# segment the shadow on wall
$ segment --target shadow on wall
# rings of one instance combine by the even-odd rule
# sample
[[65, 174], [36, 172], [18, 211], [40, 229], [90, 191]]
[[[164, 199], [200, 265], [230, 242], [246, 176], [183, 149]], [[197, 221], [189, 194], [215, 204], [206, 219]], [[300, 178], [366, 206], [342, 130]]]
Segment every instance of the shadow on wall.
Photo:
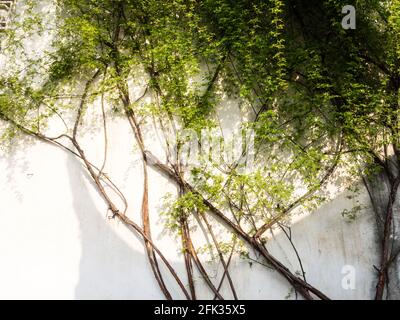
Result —
[[[73, 208], [79, 222], [81, 250], [81, 257], [79, 267], [79, 280], [75, 290], [75, 299], [125, 299], [142, 297], [157, 299], [162, 298], [153, 287], [157, 285], [148, 267], [147, 260], [143, 253], [138, 252], [118, 237], [111, 226], [118, 221], [109, 221], [105, 214], [106, 210], [98, 210], [95, 203], [102, 203], [100, 199], [94, 200], [88, 189], [89, 178], [79, 162], [72, 156], [68, 155], [67, 168], [70, 181], [70, 187], [73, 197]], [[133, 235], [131, 241], [138, 241]], [[120, 223], [119, 227], [124, 227]], [[150, 285], [153, 280], [154, 284]]]
[[[64, 298], [71, 282], [75, 280], [75, 271], [78, 271], [78, 278], [73, 297], [77, 299], [154, 299], [163, 298], [151, 271], [140, 240], [116, 220], [107, 220], [104, 203], [91, 184], [85, 170], [76, 158], [48, 146], [39, 144], [31, 148], [24, 147], [21, 153], [8, 152], [0, 156], [0, 200], [0, 213], [3, 219], [0, 235], [0, 251], [2, 258], [0, 269], [0, 296], [5, 297], [50, 298], [60, 296]], [[353, 223], [347, 223], [340, 215], [341, 210], [351, 207], [351, 200], [347, 200], [346, 193], [341, 195], [292, 226], [292, 236], [302, 260], [308, 281], [334, 299], [372, 299], [375, 280], [373, 265], [377, 263], [378, 254], [376, 243], [374, 215], [367, 209]], [[283, 299], [290, 292], [287, 283], [278, 273], [254, 263], [250, 265], [236, 258], [232, 265], [231, 274], [240, 298], [253, 299]], [[269, 250], [293, 272], [299, 270], [298, 262], [290, 244], [281, 232], [267, 243]], [[342, 286], [343, 275], [342, 268], [346, 265], [355, 266], [356, 285], [354, 289], [344, 290]], [[66, 225], [72, 219], [69, 214], [77, 216], [80, 239], [75, 238], [76, 224]], [[180, 256], [174, 267], [181, 272], [185, 266]], [[78, 253], [80, 247], [79, 268], [76, 268], [75, 259]], [[222, 273], [220, 268], [216, 277], [211, 280], [217, 282]], [[58, 282], [60, 278], [68, 279], [60, 286]], [[64, 189], [64, 195], [51, 191]], [[230, 298], [229, 290], [222, 294]], [[175, 297], [176, 291], [170, 290]], [[199, 293], [199, 297], [207, 296]]]
[[[355, 220], [350, 222], [341, 216], [342, 210], [351, 208], [354, 204], [352, 200], [348, 198], [353, 194], [346, 192], [340, 194], [334, 199], [322, 206], [314, 212], [293, 224], [291, 230], [291, 236], [302, 262], [308, 282], [324, 292], [332, 299], [373, 299], [376, 281], [376, 274], [373, 266], [377, 264], [379, 259], [378, 242], [374, 214], [367, 205], [370, 199], [364, 194], [359, 198], [365, 206], [363, 210], [357, 214]], [[272, 236], [272, 240], [268, 242], [268, 247], [271, 253], [275, 254], [292, 272], [299, 274], [301, 270], [299, 262], [291, 245], [286, 236], [281, 232]]]
[[[374, 280], [373, 265], [378, 254], [376, 250], [374, 218], [370, 210], [366, 210], [355, 222], [348, 223], [340, 215], [340, 210], [349, 207], [346, 192], [292, 226], [292, 236], [302, 260], [308, 281], [325, 292], [333, 299], [372, 299]], [[73, 208], [79, 222], [82, 252], [79, 268], [79, 280], [75, 292], [75, 299], [163, 299], [148, 263], [147, 257], [131, 247], [117, 235], [113, 227], [117, 220], [108, 220], [105, 216], [106, 209], [96, 209], [96, 204], [103, 203], [100, 198], [93, 199], [88, 187], [92, 189], [89, 178], [75, 157], [68, 156], [68, 172], [73, 199]], [[235, 261], [231, 272], [236, 287], [241, 297], [251, 299], [282, 299], [289, 293], [287, 283], [278, 274], [258, 265], [249, 266], [245, 263]], [[267, 244], [270, 251], [294, 272], [299, 270], [298, 262], [292, 248], [283, 233], [276, 234]], [[343, 280], [347, 271], [346, 266], [354, 267], [355, 277], [355, 288], [343, 288]], [[132, 232], [132, 241], [138, 241]], [[120, 222], [117, 228], [125, 228]], [[296, 298], [292, 293], [288, 298]], [[184, 266], [180, 263], [178, 269]]]

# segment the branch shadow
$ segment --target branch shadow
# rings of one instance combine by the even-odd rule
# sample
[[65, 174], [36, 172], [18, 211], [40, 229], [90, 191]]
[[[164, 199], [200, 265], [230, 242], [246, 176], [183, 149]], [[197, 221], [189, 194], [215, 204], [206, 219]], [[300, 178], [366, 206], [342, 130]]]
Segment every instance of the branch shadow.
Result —
[[67, 164], [70, 186], [73, 197], [73, 208], [79, 222], [81, 253], [81, 257], [79, 265], [79, 280], [75, 290], [75, 299], [131, 299], [139, 297], [145, 299], [158, 299], [162, 296], [156, 293], [149, 281], [157, 285], [147, 265], [147, 259], [143, 253], [137, 251], [130, 246], [116, 234], [112, 227], [118, 221], [110, 221], [105, 215], [106, 210], [101, 212], [97, 208], [93, 195], [88, 188], [89, 177], [74, 156], [68, 156]]

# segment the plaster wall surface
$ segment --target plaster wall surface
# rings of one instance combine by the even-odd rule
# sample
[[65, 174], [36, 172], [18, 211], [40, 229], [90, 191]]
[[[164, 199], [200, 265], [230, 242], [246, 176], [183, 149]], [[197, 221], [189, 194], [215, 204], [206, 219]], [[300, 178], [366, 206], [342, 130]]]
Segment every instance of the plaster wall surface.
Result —
[[[14, 141], [12, 148], [0, 151], [0, 299], [154, 299], [163, 298], [149, 266], [144, 250], [142, 240], [120, 222], [108, 218], [106, 205], [94, 187], [82, 165], [75, 157], [60, 149], [48, 144], [25, 138]], [[340, 193], [332, 200], [311, 214], [298, 216], [292, 227], [292, 236], [302, 260], [308, 281], [333, 299], [372, 299], [375, 277], [373, 265], [378, 263], [378, 251], [374, 218], [365, 189], [361, 188], [359, 200], [366, 205], [354, 222], [348, 223], [340, 214], [344, 208], [352, 209], [355, 199], [348, 199], [346, 192]], [[110, 115], [108, 119], [109, 142], [108, 159], [105, 170], [127, 196], [130, 204], [127, 214], [140, 224], [140, 207], [143, 188], [142, 164], [136, 144], [127, 121], [120, 117]], [[251, 264], [236, 256], [232, 263], [231, 273], [240, 299], [273, 299], [296, 298], [285, 280], [276, 272], [258, 264]], [[176, 192], [175, 185], [151, 169], [149, 175], [150, 208], [153, 236], [158, 246], [170, 260], [183, 278], [185, 274], [183, 258], [179, 251], [176, 238], [165, 232], [160, 213], [163, 208], [163, 197], [168, 192]], [[85, 148], [88, 158], [96, 164], [102, 163], [104, 145], [102, 128], [99, 116], [99, 100], [86, 114], [80, 139]], [[275, 233], [268, 243], [269, 250], [294, 272], [301, 270], [293, 248], [282, 233]], [[241, 113], [235, 101], [226, 99], [217, 110], [223, 129], [233, 129], [240, 121]], [[145, 128], [146, 143], [155, 154], [162, 154], [159, 137], [151, 124]], [[34, 40], [26, 44], [28, 52], [40, 52], [50, 43], [51, 35], [43, 34], [40, 41]], [[355, 282], [354, 289], [343, 286], [347, 273], [345, 265], [354, 268]], [[196, 282], [199, 296], [205, 298], [214, 297], [198, 278]], [[211, 270], [215, 283], [222, 276], [223, 270], [210, 263], [206, 266]], [[171, 278], [167, 277], [167, 283], [176, 298], [184, 298]], [[143, 89], [140, 85], [133, 85], [132, 96], [139, 96]], [[61, 130], [61, 123], [54, 122], [50, 126], [50, 131], [55, 133]], [[226, 284], [223, 288], [224, 297], [232, 297]], [[50, 8], [43, 5], [40, 9], [47, 12]], [[4, 66], [6, 59], [2, 56], [0, 63]]]

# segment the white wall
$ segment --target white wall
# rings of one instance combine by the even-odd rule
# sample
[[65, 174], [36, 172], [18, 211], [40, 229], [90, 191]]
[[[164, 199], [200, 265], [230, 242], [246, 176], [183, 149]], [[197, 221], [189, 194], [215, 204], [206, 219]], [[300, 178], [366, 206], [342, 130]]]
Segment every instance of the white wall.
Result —
[[[74, 299], [163, 298], [149, 268], [141, 240], [119, 222], [106, 217], [107, 212], [104, 202], [96, 191], [79, 161], [68, 153], [45, 143], [25, 139], [8, 150], [3, 148], [0, 158], [0, 252], [0, 298], [59, 298]], [[338, 299], [372, 299], [374, 274], [373, 265], [377, 263], [378, 254], [374, 230], [374, 218], [370, 209], [364, 209], [353, 223], [346, 222], [340, 214], [344, 208], [350, 208], [355, 204], [344, 193], [312, 214], [298, 218], [292, 228], [293, 238], [303, 262], [308, 281], [331, 297]], [[108, 164], [105, 170], [127, 196], [130, 204], [128, 215], [140, 223], [139, 212], [142, 194], [142, 172], [140, 159], [134, 147], [135, 142], [127, 122], [123, 119], [109, 117], [109, 149]], [[274, 271], [236, 258], [232, 266], [232, 273], [239, 297], [249, 299], [284, 299], [290, 289], [285, 280]], [[164, 193], [175, 191], [175, 187], [156, 172], [150, 170], [150, 207], [155, 241], [184, 277], [184, 265], [175, 239], [165, 232], [159, 213], [162, 209]], [[96, 116], [89, 113], [86, 118], [87, 133], [80, 138], [89, 158], [96, 164], [101, 163], [103, 153], [102, 132]], [[267, 244], [271, 251], [294, 272], [300, 269], [293, 250], [283, 233], [279, 233]], [[342, 269], [344, 265], [354, 265], [356, 273], [356, 286], [354, 290], [344, 290], [341, 285], [343, 276]], [[153, 151], [158, 147], [156, 136], [148, 130], [147, 143]], [[213, 297], [205, 287], [199, 286], [199, 296], [206, 298]], [[216, 283], [223, 271], [209, 265]], [[360, 201], [368, 204], [366, 193], [362, 190]], [[176, 297], [182, 297], [177, 288], [172, 291]], [[224, 287], [225, 296], [231, 297], [228, 288]], [[172, 279], [168, 279], [169, 285], [174, 285]]]
[[[79, 161], [71, 155], [53, 146], [29, 139], [15, 141], [11, 149], [0, 149], [0, 298], [45, 299], [149, 299], [163, 298], [151, 272], [144, 251], [142, 241], [117, 220], [108, 220], [106, 207]], [[303, 262], [308, 281], [334, 299], [369, 299], [373, 297], [374, 275], [373, 265], [377, 263], [378, 253], [372, 211], [365, 208], [353, 224], [346, 222], [339, 213], [345, 208], [351, 208], [354, 204], [344, 193], [312, 214], [297, 218], [292, 230], [293, 238]], [[142, 194], [142, 172], [140, 160], [130, 128], [126, 120], [109, 115], [109, 153], [106, 171], [123, 191], [130, 202], [128, 215], [140, 223], [139, 212]], [[236, 256], [232, 264], [231, 273], [240, 299], [284, 299], [291, 289], [285, 280], [276, 272], [256, 264], [251, 265]], [[162, 209], [163, 197], [167, 192], [175, 192], [175, 186], [157, 173], [150, 169], [150, 207], [154, 239], [158, 246], [172, 262], [184, 279], [185, 274], [183, 262], [176, 240], [165, 232], [159, 214]], [[85, 135], [80, 137], [89, 158], [95, 163], [100, 164], [103, 156], [103, 143], [98, 100], [85, 119]], [[300, 270], [296, 257], [289, 243], [282, 233], [277, 233], [268, 244], [269, 250], [294, 272]], [[234, 101], [226, 101], [218, 112], [224, 127], [232, 127], [239, 119], [238, 107]], [[342, 286], [342, 268], [346, 265], [354, 266], [356, 273], [355, 290], [345, 290]], [[157, 136], [151, 127], [146, 134], [147, 143], [153, 151], [160, 150]], [[49, 40], [49, 36], [45, 34], [42, 41], [33, 41], [27, 45], [40, 52]], [[198, 281], [198, 297], [213, 298], [212, 293]], [[222, 269], [209, 264], [208, 268], [214, 276], [213, 281], [217, 283], [222, 274]], [[171, 286], [174, 297], [183, 298], [172, 279], [167, 277], [167, 284]], [[368, 199], [364, 190], [360, 194], [362, 202], [368, 204]], [[60, 124], [55, 124], [50, 128], [55, 132], [61, 130]], [[138, 85], [132, 95], [139, 96], [142, 88]], [[223, 293], [228, 299], [231, 295], [225, 284]], [[50, 9], [43, 5], [42, 10]]]

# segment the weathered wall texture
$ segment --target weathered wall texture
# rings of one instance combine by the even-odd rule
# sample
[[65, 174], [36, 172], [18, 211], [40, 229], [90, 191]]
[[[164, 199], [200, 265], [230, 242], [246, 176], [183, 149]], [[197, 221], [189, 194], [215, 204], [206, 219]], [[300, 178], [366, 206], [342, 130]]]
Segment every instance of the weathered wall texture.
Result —
[[[366, 180], [368, 189], [372, 200], [372, 206], [375, 216], [379, 238], [379, 242], [383, 242], [384, 226], [387, 215], [387, 211], [390, 194], [390, 185], [388, 177], [385, 172], [381, 172], [372, 179]], [[397, 192], [397, 196], [393, 206], [393, 231], [390, 237], [390, 248], [393, 255], [395, 257], [393, 263], [389, 266], [388, 271], [387, 298], [394, 300], [400, 300], [400, 240], [398, 234], [400, 226], [400, 215], [398, 214], [400, 209], [400, 200]], [[390, 170], [392, 170], [394, 174], [398, 174], [395, 166], [389, 166]]]
[[[32, 141], [28, 139], [13, 146], [12, 151], [2, 151], [0, 158], [0, 238], [0, 298], [59, 298], [76, 299], [103, 298], [107, 299], [128, 298], [162, 298], [145, 256], [141, 240], [119, 222], [106, 217], [107, 212], [105, 204], [90, 182], [82, 166], [76, 158], [53, 146]], [[373, 266], [378, 264], [377, 240], [375, 236], [375, 217], [368, 205], [353, 222], [347, 222], [341, 215], [342, 209], [354, 207], [355, 199], [349, 199], [344, 192], [311, 215], [300, 216], [293, 225], [292, 236], [305, 268], [307, 280], [332, 298], [341, 299], [369, 299], [373, 297], [374, 282], [375, 276]], [[142, 193], [142, 175], [141, 164], [129, 126], [123, 118], [109, 118], [109, 151], [108, 164], [105, 170], [127, 196], [130, 203], [128, 214], [139, 222], [139, 211]], [[291, 289], [284, 280], [275, 272], [257, 264], [250, 264], [238, 257], [232, 263], [232, 275], [240, 297], [250, 299], [284, 299]], [[166, 233], [159, 215], [163, 204], [162, 196], [167, 192], [176, 192], [175, 187], [156, 172], [150, 169], [150, 210], [152, 218], [154, 239], [184, 278], [184, 264], [175, 239]], [[89, 114], [86, 119], [87, 133], [80, 139], [87, 150], [88, 157], [96, 163], [101, 163], [103, 154], [102, 133], [95, 117]], [[294, 251], [282, 233], [276, 233], [267, 247], [294, 272], [300, 270]], [[346, 264], [355, 268], [355, 289], [341, 286], [347, 273]], [[159, 149], [156, 136], [148, 130], [147, 142], [151, 150]], [[209, 265], [216, 283], [224, 271]], [[213, 297], [207, 288], [199, 286], [199, 296], [206, 298]], [[363, 188], [358, 199], [363, 203], [370, 203]], [[224, 287], [225, 297], [230, 297], [229, 289]], [[176, 288], [175, 296], [182, 297]], [[168, 279], [168, 283], [174, 287], [172, 279]]]
[[[79, 161], [69, 154], [53, 146], [28, 139], [15, 143], [11, 150], [0, 150], [0, 298], [7, 299], [13, 298], [92, 299], [163, 298], [149, 267], [141, 240], [119, 222], [107, 218], [107, 208], [92, 184]], [[356, 202], [343, 193], [310, 215], [300, 216], [293, 225], [292, 236], [303, 262], [308, 281], [333, 299], [370, 299], [374, 297], [375, 272], [373, 266], [378, 264], [378, 242], [375, 229], [375, 216], [369, 206], [369, 199], [363, 187], [358, 199], [366, 205], [353, 223], [346, 222], [341, 213], [344, 208], [351, 209]], [[138, 222], [142, 192], [142, 172], [139, 154], [134, 148], [136, 144], [126, 120], [109, 115], [109, 153], [106, 171], [126, 195], [130, 203], [128, 215]], [[288, 296], [290, 289], [285, 280], [275, 272], [257, 264], [251, 264], [237, 257], [232, 264], [232, 276], [240, 298], [251, 299], [283, 299]], [[183, 278], [185, 274], [183, 259], [176, 244], [177, 240], [166, 233], [159, 215], [163, 203], [162, 198], [168, 192], [176, 192], [175, 186], [150, 168], [150, 208], [154, 238], [159, 247], [173, 263]], [[103, 155], [103, 135], [98, 115], [90, 113], [85, 119], [85, 135], [79, 138], [85, 147], [88, 158], [95, 163], [101, 163]], [[269, 250], [294, 272], [300, 269], [295, 253], [282, 233], [276, 233], [268, 243]], [[237, 105], [231, 101], [226, 101], [219, 113], [223, 127], [234, 128], [238, 121]], [[41, 38], [26, 44], [29, 50], [40, 52], [49, 40], [46, 34]], [[147, 144], [153, 152], [160, 151], [157, 135], [150, 129], [146, 134]], [[197, 281], [200, 298], [213, 298], [212, 294]], [[345, 285], [349, 270], [355, 272], [354, 288]], [[213, 281], [218, 282], [224, 270], [209, 266], [214, 276]], [[172, 292], [175, 297], [183, 298], [176, 287]], [[226, 284], [223, 290], [224, 296], [231, 297]], [[174, 287], [173, 279], [167, 278], [167, 285]], [[138, 88], [134, 95], [139, 96], [142, 89]], [[53, 130], [57, 131], [59, 124], [55, 124]], [[44, 15], [48, 8], [43, 4]]]

